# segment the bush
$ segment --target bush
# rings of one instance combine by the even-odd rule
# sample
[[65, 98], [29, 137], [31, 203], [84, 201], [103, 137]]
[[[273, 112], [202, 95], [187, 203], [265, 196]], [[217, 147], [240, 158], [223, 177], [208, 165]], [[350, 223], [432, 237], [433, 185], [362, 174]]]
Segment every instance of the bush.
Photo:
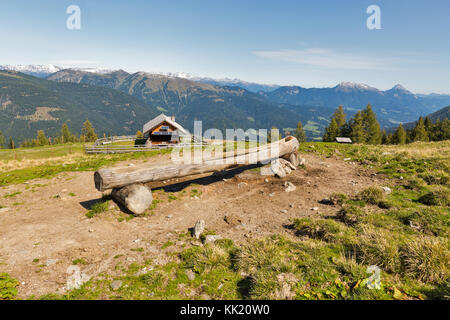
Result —
[[359, 236], [358, 240], [354, 246], [356, 257], [359, 262], [364, 264], [375, 265], [386, 271], [395, 272], [399, 270], [400, 264], [400, 259], [397, 240], [387, 232], [381, 229], [376, 229], [367, 225], [362, 227], [362, 232]]
[[351, 226], [361, 221], [361, 218], [365, 216], [365, 212], [361, 209], [353, 205], [348, 205], [350, 206], [345, 206], [345, 207], [338, 211], [337, 216], [338, 219], [344, 223]]
[[448, 248], [448, 240], [440, 238], [436, 238], [425, 236], [421, 236], [413, 240], [408, 242], [401, 247], [401, 255], [403, 270], [406, 275], [427, 282], [444, 282], [449, 280], [449, 266], [450, 256]]
[[0, 273], [0, 300], [9, 300], [13, 299], [17, 296], [18, 290], [17, 292], [17, 287], [20, 283], [15, 279], [11, 278], [8, 273]]
[[335, 205], [343, 205], [348, 198], [347, 195], [346, 195], [342, 193], [334, 193], [330, 196], [329, 200], [330, 204]]
[[449, 206], [450, 204], [450, 192], [447, 188], [443, 187], [439, 187], [441, 188], [436, 188], [436, 189], [427, 193], [419, 198], [418, 201], [426, 205], [443, 206]]
[[323, 240], [328, 242], [337, 240], [342, 233], [343, 235], [344, 227], [337, 222], [329, 219], [316, 219], [302, 218], [294, 220], [294, 227], [297, 231], [297, 235], [306, 235], [311, 238]]
[[376, 205], [378, 205], [379, 202], [384, 200], [384, 192], [381, 188], [373, 186], [365, 189], [360, 192], [357, 197], [359, 201], [363, 201], [369, 204]]

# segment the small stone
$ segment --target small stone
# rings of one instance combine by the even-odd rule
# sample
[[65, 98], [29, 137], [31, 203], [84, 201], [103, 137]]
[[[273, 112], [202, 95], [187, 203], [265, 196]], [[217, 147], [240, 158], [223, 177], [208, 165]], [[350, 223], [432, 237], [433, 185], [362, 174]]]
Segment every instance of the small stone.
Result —
[[58, 260], [59, 259], [48, 259], [46, 262], [46, 266], [50, 266], [56, 264]]
[[279, 211], [282, 213], [287, 213], [288, 211], [289, 210], [283, 209]]
[[93, 231], [94, 233], [94, 229], [89, 229], [88, 232], [92, 233]]
[[191, 281], [195, 280], [195, 274], [192, 270], [188, 269], [185, 272], [189, 280]]
[[289, 204], [289, 207], [292, 208], [295, 206], [293, 204]]
[[271, 167], [270, 167], [273, 173], [277, 176], [281, 178], [285, 177], [286, 175], [286, 173], [279, 159], [278, 159], [271, 161]]
[[140, 239], [137, 239], [132, 242], [137, 243], [141, 241]]
[[6, 208], [0, 208], [0, 213], [4, 213], [10, 211], [10, 208], [4, 207]]
[[389, 187], [381, 187], [386, 194], [390, 194], [392, 191]]
[[195, 225], [194, 227], [193, 234], [196, 239], [199, 239], [201, 234], [204, 232], [205, 226], [205, 221], [203, 220], [198, 220]]
[[269, 179], [266, 178], [264, 181], [267, 183], [269, 182]]
[[404, 179], [403, 176], [400, 176], [399, 179], [402, 180]]
[[317, 211], [320, 209], [318, 207], [314, 207], [310, 209], [313, 211]]
[[206, 235], [204, 242], [204, 244], [211, 243], [213, 243], [217, 241], [218, 240], [222, 239], [222, 236], [218, 235]]
[[174, 215], [170, 214], [166, 216], [167, 219], [171, 219], [173, 216]]
[[122, 281], [118, 280], [116, 280], [112, 282], [111, 285], [110, 284], [112, 290], [118, 290], [122, 285]]
[[296, 186], [293, 183], [289, 182], [285, 182], [284, 186], [286, 187], [285, 192], [291, 192], [296, 190]]
[[267, 196], [272, 197], [274, 196], [274, 193], [271, 193]]
[[305, 166], [306, 164], [306, 159], [304, 158], [300, 158], [299, 161], [299, 166]]
[[352, 159], [350, 158], [345, 158], [342, 160], [346, 161], [350, 161]]

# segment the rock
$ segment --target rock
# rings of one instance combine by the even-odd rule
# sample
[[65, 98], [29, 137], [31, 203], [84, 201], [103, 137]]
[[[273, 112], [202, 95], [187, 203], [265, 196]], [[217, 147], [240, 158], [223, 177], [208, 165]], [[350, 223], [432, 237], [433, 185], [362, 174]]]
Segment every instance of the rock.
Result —
[[403, 176], [400, 176], [399, 179], [402, 180], [404, 179]]
[[291, 192], [296, 190], [296, 187], [293, 183], [289, 182], [285, 182], [284, 186], [286, 187], [285, 190], [285, 192]]
[[50, 266], [56, 264], [58, 260], [59, 259], [48, 259], [46, 262], [46, 266]]
[[299, 166], [305, 166], [306, 164], [306, 159], [304, 158], [300, 158], [299, 161]]
[[93, 229], [89, 229], [89, 230], [87, 231], [91, 233], [95, 231]]
[[191, 281], [195, 280], [195, 274], [191, 269], [187, 269], [185, 272], [189, 280]]
[[201, 234], [204, 232], [205, 226], [205, 221], [203, 220], [198, 220], [195, 225], [193, 231], [193, 236], [197, 239], [199, 239]]
[[269, 179], [266, 178], [264, 181], [267, 183], [269, 182]]
[[111, 196], [121, 203], [135, 215], [139, 215], [143, 214], [152, 203], [153, 199], [151, 190], [143, 184], [132, 184], [119, 189], [113, 189]]
[[0, 213], [4, 213], [10, 211], [11, 209], [6, 207], [4, 208], [0, 208]]
[[267, 196], [272, 197], [274, 196], [274, 193], [271, 193]]
[[67, 278], [66, 285], [66, 290], [68, 290], [79, 289], [85, 282], [89, 281], [90, 277], [84, 273], [79, 270], [81, 269], [77, 266], [72, 266], [74, 265], [70, 266], [69, 266], [66, 272], [71, 275]]
[[112, 290], [118, 290], [122, 285], [122, 281], [120, 280], [117, 280], [113, 281], [110, 285]]
[[285, 209], [281, 209], [283, 210], [280, 210], [280, 212], [285, 214], [286, 213], [289, 211]]
[[298, 167], [300, 162], [299, 157], [300, 156], [296, 153], [292, 153], [289, 157], [289, 161], [294, 167]]
[[288, 168], [292, 170], [296, 170], [296, 168], [290, 161], [280, 158], [279, 160], [281, 164], [285, 169]]
[[206, 235], [204, 242], [204, 244], [211, 243], [213, 243], [218, 240], [222, 239], [222, 236], [218, 235]]
[[280, 164], [280, 159], [276, 159], [276, 160], [271, 161], [271, 167], [270, 167], [273, 174], [281, 178], [285, 177], [286, 175], [286, 173], [281, 163]]
[[390, 194], [392, 191], [389, 187], [381, 187], [386, 194]]
[[168, 219], [169, 219], [173, 217], [173, 216], [174, 215], [170, 214], [165, 217]]
[[345, 158], [342, 160], [346, 161], [350, 161], [352, 159], [350, 158]]
[[317, 211], [320, 209], [318, 207], [314, 207], [310, 209], [313, 211]]

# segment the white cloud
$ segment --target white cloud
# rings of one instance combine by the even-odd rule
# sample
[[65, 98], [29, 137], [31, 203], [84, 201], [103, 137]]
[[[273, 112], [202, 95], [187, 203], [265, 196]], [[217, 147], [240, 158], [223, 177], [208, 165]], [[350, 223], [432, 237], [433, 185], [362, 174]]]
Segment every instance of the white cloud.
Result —
[[398, 59], [385, 59], [377, 57], [367, 56], [355, 54], [343, 53], [324, 48], [305, 48], [307, 49], [295, 50], [253, 51], [252, 53], [260, 57], [297, 63], [314, 66], [330, 68], [343, 69], [368, 70], [378, 70], [387, 69]]

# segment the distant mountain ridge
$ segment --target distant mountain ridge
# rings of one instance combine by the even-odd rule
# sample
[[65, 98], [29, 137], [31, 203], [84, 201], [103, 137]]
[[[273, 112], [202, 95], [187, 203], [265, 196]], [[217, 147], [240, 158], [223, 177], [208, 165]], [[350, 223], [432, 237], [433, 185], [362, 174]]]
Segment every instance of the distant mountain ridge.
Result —
[[[450, 119], [450, 105], [446, 107], [441, 109], [437, 111], [426, 116], [430, 118], [430, 120], [434, 123], [439, 120], [439, 121], [443, 121], [445, 119]], [[414, 121], [412, 122], [404, 123], [403, 126], [405, 130], [410, 130], [414, 128], [417, 122], [418, 121]], [[396, 127], [388, 129], [387, 132], [391, 132], [395, 131]]]
[[305, 88], [298, 86], [283, 86], [271, 92], [259, 93], [270, 101], [277, 103], [287, 103], [293, 105], [313, 105], [321, 107], [336, 107], [343, 104], [345, 111], [350, 115], [363, 108], [370, 102], [382, 127], [390, 127], [394, 124], [415, 120], [419, 117], [430, 113], [446, 105], [450, 104], [450, 95], [434, 96], [419, 96], [409, 91], [399, 84], [388, 90], [383, 91], [367, 85], [348, 82], [343, 82], [332, 88]]

